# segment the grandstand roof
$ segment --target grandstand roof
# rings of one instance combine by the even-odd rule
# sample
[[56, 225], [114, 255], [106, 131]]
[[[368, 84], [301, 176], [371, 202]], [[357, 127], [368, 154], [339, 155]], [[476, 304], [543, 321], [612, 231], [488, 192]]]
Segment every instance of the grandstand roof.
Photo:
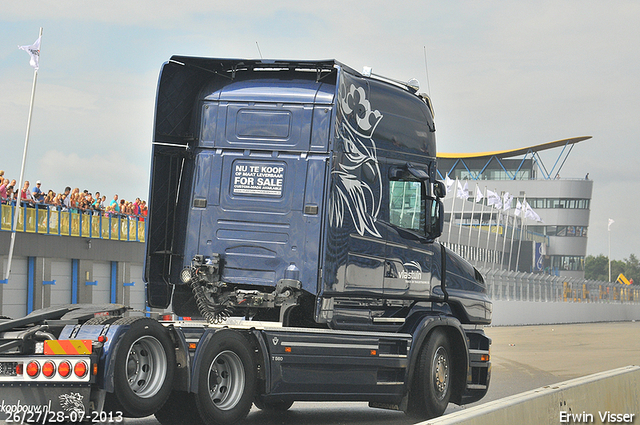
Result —
[[515, 149], [496, 151], [472, 153], [438, 153], [436, 158], [449, 159], [461, 159], [484, 158], [495, 157], [500, 159], [514, 157], [531, 153], [578, 143], [585, 140], [592, 138], [592, 136], [580, 136], [582, 137], [577, 137], [559, 140], [531, 146]]

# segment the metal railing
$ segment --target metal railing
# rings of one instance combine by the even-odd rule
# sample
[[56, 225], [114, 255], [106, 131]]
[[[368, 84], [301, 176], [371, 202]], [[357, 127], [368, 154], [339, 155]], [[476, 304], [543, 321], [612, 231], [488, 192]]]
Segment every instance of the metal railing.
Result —
[[529, 273], [487, 268], [479, 268], [487, 284], [488, 293], [493, 300], [504, 300], [550, 302], [615, 303], [623, 303], [640, 304], [640, 287], [633, 285], [622, 285], [617, 283], [598, 281], [539, 273]]
[[18, 213], [18, 220], [16, 230], [20, 232], [64, 236], [69, 236], [126, 241], [145, 242], [145, 221], [143, 217], [99, 212], [86, 213], [67, 211], [59, 211], [53, 207], [43, 206], [29, 206], [25, 205], [17, 208], [9, 204], [2, 204], [1, 208], [0, 221], [0, 231], [11, 231], [14, 215]]

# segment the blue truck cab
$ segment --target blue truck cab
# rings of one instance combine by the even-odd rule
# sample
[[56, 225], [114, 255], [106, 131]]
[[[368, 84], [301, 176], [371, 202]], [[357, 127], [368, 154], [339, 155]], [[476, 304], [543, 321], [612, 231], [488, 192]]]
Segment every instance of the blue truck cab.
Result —
[[[385, 78], [364, 75], [336, 61], [281, 61], [218, 59], [174, 56], [163, 67], [158, 85], [152, 165], [148, 240], [145, 274], [149, 304], [162, 309], [170, 306], [176, 315], [202, 318], [214, 325], [233, 315], [258, 323], [278, 323], [285, 330], [297, 330], [301, 346], [314, 346], [309, 341], [331, 340], [337, 347], [356, 335], [377, 340], [374, 351], [387, 346], [377, 358], [394, 359], [396, 366], [372, 366], [374, 388], [348, 388], [347, 382], [362, 382], [348, 372], [354, 365], [331, 358], [323, 371], [287, 366], [286, 355], [265, 354], [265, 363], [277, 358], [257, 395], [258, 400], [363, 399], [378, 407], [393, 406], [427, 417], [441, 415], [449, 400], [459, 403], [480, 399], [486, 392], [490, 377], [489, 342], [481, 327], [491, 322], [491, 305], [481, 273], [437, 241], [443, 227], [443, 183], [436, 181], [436, 146], [432, 107], [427, 96], [417, 93], [417, 88]], [[320, 385], [338, 372], [342, 371], [346, 387], [334, 381], [331, 390]], [[306, 353], [322, 364], [329, 343], [317, 342], [320, 352]], [[438, 357], [438, 347], [429, 347], [432, 340], [443, 341], [449, 358]], [[427, 350], [434, 360], [426, 371], [419, 359]], [[391, 392], [379, 391], [383, 380], [398, 384]], [[398, 367], [399, 357], [407, 361]]]
[[360, 73], [336, 61], [277, 61], [175, 57], [163, 65], [158, 85], [153, 144], [144, 280], [149, 306], [173, 312], [161, 320], [136, 313], [122, 305], [73, 304], [37, 310], [22, 319], [0, 319], [0, 393], [7, 421], [111, 421], [153, 415], [164, 425], [212, 423], [230, 425], [242, 421], [253, 405], [264, 410], [287, 410], [295, 401], [364, 401], [373, 407], [400, 410], [421, 420], [442, 415], [450, 402], [466, 405], [485, 396], [491, 378], [490, 341], [482, 328], [491, 322], [492, 307], [482, 275], [467, 262], [437, 241], [443, 229], [443, 183], [436, 180], [435, 128], [430, 100], [413, 85]]

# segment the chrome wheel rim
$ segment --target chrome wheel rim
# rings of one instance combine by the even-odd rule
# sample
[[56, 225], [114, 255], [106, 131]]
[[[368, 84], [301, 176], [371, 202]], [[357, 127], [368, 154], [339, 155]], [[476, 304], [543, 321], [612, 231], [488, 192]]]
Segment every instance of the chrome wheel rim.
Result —
[[447, 352], [444, 347], [440, 346], [436, 351], [433, 360], [432, 369], [434, 374], [433, 376], [433, 380], [436, 398], [439, 400], [443, 400], [447, 392], [449, 384], [449, 369]]
[[166, 355], [162, 344], [154, 336], [143, 336], [136, 340], [131, 346], [127, 355], [126, 366], [126, 376], [130, 388], [139, 398], [149, 398], [154, 396], [161, 388], [166, 377], [168, 364]]
[[245, 374], [242, 361], [237, 354], [231, 351], [223, 351], [216, 356], [210, 366], [208, 376], [209, 394], [214, 405], [221, 410], [229, 410], [235, 407], [239, 402], [244, 392], [245, 384]]

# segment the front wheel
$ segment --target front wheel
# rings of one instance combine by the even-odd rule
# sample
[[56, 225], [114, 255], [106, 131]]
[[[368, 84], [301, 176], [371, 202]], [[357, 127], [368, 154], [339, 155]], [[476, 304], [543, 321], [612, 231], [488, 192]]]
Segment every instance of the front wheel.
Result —
[[255, 363], [252, 356], [253, 350], [248, 341], [240, 334], [234, 331], [218, 331], [210, 340], [204, 352], [198, 375], [198, 390], [196, 398], [196, 404], [204, 421], [225, 424], [233, 424], [245, 418], [251, 408], [256, 388], [256, 378]]
[[408, 414], [423, 419], [434, 418], [442, 415], [446, 409], [452, 393], [452, 379], [453, 375], [450, 343], [444, 331], [437, 329], [429, 337], [421, 351], [409, 399]]

